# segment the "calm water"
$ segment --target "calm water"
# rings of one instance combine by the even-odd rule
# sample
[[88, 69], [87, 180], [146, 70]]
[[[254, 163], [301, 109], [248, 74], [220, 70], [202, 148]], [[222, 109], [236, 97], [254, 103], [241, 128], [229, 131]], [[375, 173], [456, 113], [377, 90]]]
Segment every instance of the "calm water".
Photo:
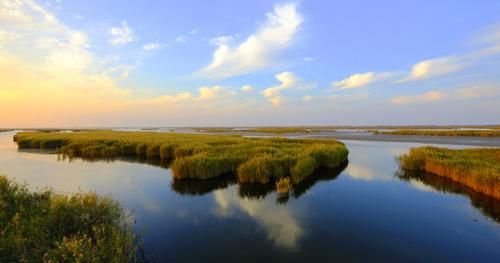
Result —
[[460, 262], [500, 262], [500, 203], [459, 186], [431, 175], [416, 177], [410, 175], [398, 175], [394, 157], [419, 144], [409, 143], [347, 141], [350, 162], [344, 170], [320, 170], [316, 176], [319, 180], [311, 180], [299, 186], [288, 196], [278, 196], [271, 187], [238, 186], [230, 177], [206, 182], [188, 181], [173, 184], [170, 170], [159, 165], [121, 160], [110, 162], [58, 161], [57, 155], [18, 151], [10, 133], [0, 133], [0, 173], [20, 181], [29, 183], [31, 188], [51, 187], [62, 192], [90, 190], [117, 198], [127, 209], [135, 211], [136, 227], [143, 232], [145, 252], [159, 262], [206, 262], [223, 260], [227, 262], [334, 262], [398, 261], [411, 262], [449, 261]]

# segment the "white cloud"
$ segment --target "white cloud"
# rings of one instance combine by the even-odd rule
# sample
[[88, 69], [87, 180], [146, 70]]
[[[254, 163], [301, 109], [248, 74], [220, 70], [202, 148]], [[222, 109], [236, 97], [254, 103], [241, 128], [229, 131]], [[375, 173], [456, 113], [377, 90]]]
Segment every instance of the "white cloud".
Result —
[[121, 27], [113, 27], [110, 29], [110, 33], [112, 37], [110, 41], [113, 45], [118, 46], [126, 45], [127, 44], [135, 40], [135, 38], [132, 30], [128, 25], [127, 21], [123, 21]]
[[348, 89], [359, 88], [367, 86], [373, 83], [378, 81], [383, 80], [389, 77], [393, 74], [387, 72], [379, 73], [369, 72], [364, 73], [360, 73], [354, 74], [344, 79], [339, 81], [335, 81], [331, 83], [332, 87], [338, 89]]
[[460, 58], [456, 56], [450, 56], [438, 58], [422, 61], [418, 63], [413, 66], [410, 74], [405, 78], [396, 82], [402, 82], [427, 79], [434, 77], [446, 75], [457, 72], [465, 68], [467, 64]]
[[207, 100], [211, 100], [221, 95], [227, 91], [224, 87], [220, 86], [217, 86], [209, 87], [206, 86], [204, 87], [199, 88], [199, 96], [196, 97], [195, 100], [201, 100], [205, 101]]
[[162, 46], [158, 43], [149, 43], [142, 46], [142, 50], [149, 51], [153, 50], [158, 49]]
[[297, 12], [295, 4], [285, 4], [276, 6], [273, 13], [268, 13], [266, 23], [255, 33], [251, 35], [244, 41], [235, 46], [231, 46], [226, 43], [221, 43], [213, 54], [213, 59], [211, 63], [199, 72], [203, 76], [219, 79], [245, 74], [268, 67], [273, 63], [273, 58], [274, 54], [290, 45], [302, 22], [302, 16]]
[[297, 90], [301, 90], [313, 88], [317, 84], [309, 83], [304, 83], [296, 76], [291, 72], [285, 71], [274, 76], [280, 83], [279, 85], [270, 87], [263, 90], [261, 93], [264, 97], [268, 99], [269, 102], [276, 106], [280, 105], [287, 100], [284, 98], [286, 97], [280, 96], [282, 91], [290, 89]]
[[297, 79], [295, 75], [291, 72], [283, 72], [276, 75], [275, 76], [277, 80], [282, 83], [280, 85], [271, 87], [264, 90], [263, 90], [262, 94], [266, 97], [270, 98], [271, 97], [277, 96], [282, 90], [291, 88], [292, 87], [297, 84]]
[[4, 21], [10, 23], [12, 23], [22, 27], [29, 28], [44, 28], [57, 26], [61, 26], [61, 25], [54, 15], [53, 15], [40, 5], [32, 1], [28, 0], [2, 0], [0, 3], [0, 21]]
[[253, 88], [249, 85], [245, 85], [241, 87], [241, 90], [244, 92], [249, 92], [253, 91]]

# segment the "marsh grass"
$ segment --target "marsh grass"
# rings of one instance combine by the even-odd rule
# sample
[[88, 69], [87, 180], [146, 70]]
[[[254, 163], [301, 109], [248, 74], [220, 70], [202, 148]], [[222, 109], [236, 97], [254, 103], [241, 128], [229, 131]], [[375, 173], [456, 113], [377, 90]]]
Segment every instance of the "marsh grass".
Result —
[[51, 132], [21, 132], [15, 135], [14, 139], [20, 149], [31, 148], [52, 149], [57, 148], [61, 155], [68, 158], [79, 157], [88, 159], [107, 158], [113, 158], [126, 156], [162, 160], [173, 160], [171, 168], [175, 179], [208, 179], [229, 174], [236, 174], [239, 182], [246, 183], [268, 183], [276, 179], [289, 176], [295, 185], [311, 174], [319, 167], [336, 167], [347, 160], [348, 151], [341, 142], [330, 140], [320, 140], [273, 138], [246, 138], [238, 136], [196, 134], [141, 132], [96, 131], [65, 133]]
[[137, 262], [136, 254], [137, 248], [136, 239], [124, 211], [118, 203], [107, 197], [101, 197], [93, 193], [78, 193], [70, 195], [58, 194], [50, 190], [35, 192], [28, 191], [26, 186], [10, 181], [5, 176], [0, 176], [0, 262]]
[[283, 177], [276, 182], [276, 191], [281, 194], [282, 193], [289, 193], [292, 187], [290, 177]]
[[401, 155], [398, 159], [401, 169], [408, 171], [415, 170], [426, 171], [441, 176], [446, 177], [454, 181], [465, 185], [478, 192], [500, 199], [500, 148], [477, 148], [456, 150], [443, 148], [431, 147], [421, 147], [417, 148], [412, 148], [408, 154]]
[[389, 135], [409, 135], [432, 136], [462, 136], [483, 137], [500, 137], [500, 130], [407, 130], [385, 131], [380, 131], [376, 130], [378, 131], [374, 131], [374, 134]]

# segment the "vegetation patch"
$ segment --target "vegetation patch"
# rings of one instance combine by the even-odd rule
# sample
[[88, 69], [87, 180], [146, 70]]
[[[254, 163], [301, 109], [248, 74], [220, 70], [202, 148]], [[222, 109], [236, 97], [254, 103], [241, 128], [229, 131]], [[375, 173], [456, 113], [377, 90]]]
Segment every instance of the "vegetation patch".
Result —
[[28, 191], [26, 186], [10, 181], [5, 176], [0, 176], [0, 262], [137, 262], [137, 241], [125, 214], [121, 206], [110, 198], [98, 196], [94, 193], [79, 193], [71, 195], [57, 194], [50, 190], [35, 192]]
[[407, 130], [385, 131], [380, 131], [376, 130], [378, 131], [374, 131], [374, 134], [391, 135], [410, 135], [433, 136], [463, 136], [484, 137], [500, 137], [500, 130]]
[[465, 185], [478, 192], [500, 199], [500, 148], [477, 148], [456, 150], [443, 148], [431, 147], [420, 147], [418, 148], [412, 148], [409, 153], [398, 157], [401, 168], [408, 171], [417, 170], [426, 171], [441, 176], [446, 177], [454, 181]]
[[337, 167], [347, 160], [348, 151], [343, 143], [332, 140], [320, 140], [273, 138], [247, 138], [239, 136], [144, 132], [92, 131], [71, 133], [23, 132], [16, 134], [14, 138], [20, 148], [57, 148], [59, 153], [66, 157], [81, 157], [89, 159], [128, 156], [144, 157], [156, 159], [173, 160], [172, 168], [175, 179], [208, 179], [229, 174], [236, 174], [239, 182], [252, 183], [268, 183], [284, 177], [290, 177], [293, 183], [297, 184], [313, 173], [316, 168], [323, 167]]

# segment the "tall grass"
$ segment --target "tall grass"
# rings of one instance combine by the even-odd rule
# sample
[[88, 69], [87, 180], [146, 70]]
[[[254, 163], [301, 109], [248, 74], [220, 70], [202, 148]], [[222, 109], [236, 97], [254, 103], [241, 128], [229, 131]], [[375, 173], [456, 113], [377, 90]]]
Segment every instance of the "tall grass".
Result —
[[22, 132], [15, 135], [14, 139], [20, 148], [57, 148], [59, 153], [67, 157], [81, 157], [90, 159], [99, 158], [111, 158], [123, 156], [132, 156], [157, 159], [173, 159], [172, 168], [175, 179], [207, 179], [229, 174], [236, 174], [239, 182], [250, 183], [267, 183], [283, 177], [291, 177], [292, 183], [297, 184], [319, 167], [336, 167], [347, 160], [348, 151], [341, 142], [330, 140], [302, 140], [278, 138], [246, 138], [238, 136], [144, 132], [90, 131], [68, 133]]
[[50, 190], [46, 190], [39, 192], [29, 192], [26, 187], [10, 181], [5, 176], [0, 176], [0, 262], [136, 262], [136, 239], [126, 218], [123, 210], [118, 203], [109, 198], [98, 196], [94, 193], [79, 193], [71, 195], [56, 194]]
[[377, 131], [379, 130], [373, 132], [376, 134], [391, 135], [410, 135], [433, 136], [463, 136], [484, 137], [500, 137], [500, 130], [407, 130], [385, 131]]
[[426, 171], [441, 176], [449, 178], [454, 181], [465, 185], [478, 192], [500, 199], [500, 148], [479, 148], [455, 150], [451, 149], [432, 147], [422, 147], [418, 148], [412, 148], [409, 153], [403, 155], [398, 158], [400, 165], [403, 170], [419, 170]]

